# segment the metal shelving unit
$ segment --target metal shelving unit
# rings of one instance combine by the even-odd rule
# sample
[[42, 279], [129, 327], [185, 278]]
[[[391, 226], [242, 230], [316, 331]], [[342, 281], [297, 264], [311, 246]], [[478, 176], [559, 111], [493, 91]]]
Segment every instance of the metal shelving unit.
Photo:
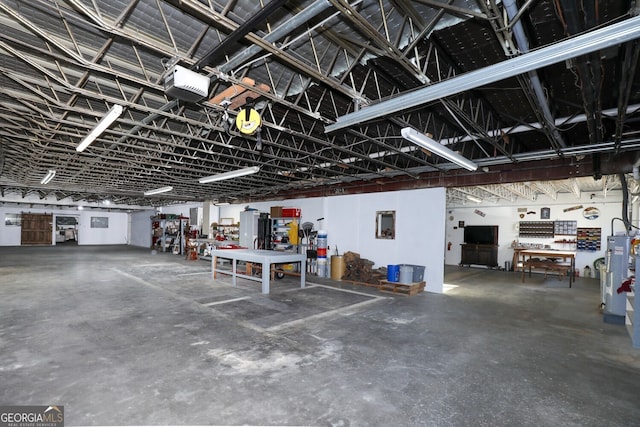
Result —
[[[632, 344], [634, 348], [640, 348], [640, 298], [636, 298], [636, 285], [632, 285], [633, 292], [626, 292], [626, 303], [625, 324], [628, 332], [631, 338]], [[638, 272], [640, 268], [640, 256], [636, 255], [635, 258], [635, 272]]]
[[156, 248], [163, 252], [173, 251], [177, 254], [184, 255], [184, 235], [189, 218], [173, 215], [151, 216], [152, 230], [152, 248]]
[[300, 253], [300, 242], [296, 232], [295, 240], [293, 243], [290, 235], [293, 221], [296, 221], [298, 228], [301, 223], [301, 217], [271, 217], [271, 228], [272, 236], [271, 245], [273, 250], [278, 250]]

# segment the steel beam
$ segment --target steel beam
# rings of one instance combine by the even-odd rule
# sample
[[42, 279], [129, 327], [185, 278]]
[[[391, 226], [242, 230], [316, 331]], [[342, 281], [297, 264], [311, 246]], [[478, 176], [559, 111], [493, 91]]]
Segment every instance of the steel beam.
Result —
[[339, 117], [335, 123], [324, 128], [326, 133], [332, 132], [372, 120], [388, 116], [396, 112], [424, 105], [435, 100], [456, 94], [554, 64], [582, 55], [623, 43], [640, 37], [640, 15], [628, 19], [546, 47], [515, 58], [504, 61], [478, 70], [472, 71], [435, 85], [425, 87], [380, 103], [372, 105], [355, 112]]

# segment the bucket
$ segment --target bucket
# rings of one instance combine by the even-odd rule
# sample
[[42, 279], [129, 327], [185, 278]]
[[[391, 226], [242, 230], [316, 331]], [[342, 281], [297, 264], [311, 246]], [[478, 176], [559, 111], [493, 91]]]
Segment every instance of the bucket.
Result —
[[398, 282], [400, 272], [399, 265], [388, 265], [387, 268], [387, 281], [392, 282]]
[[327, 232], [323, 230], [319, 230], [317, 236], [317, 247], [320, 248], [327, 248]]
[[399, 283], [408, 284], [413, 283], [413, 266], [409, 265], [400, 265], [399, 267], [400, 271], [399, 276]]
[[332, 255], [330, 261], [331, 279], [341, 281], [343, 276], [346, 272], [346, 265], [343, 256], [339, 255]]
[[320, 256], [317, 260], [317, 276], [320, 277], [327, 277], [327, 262], [326, 258], [320, 258]]

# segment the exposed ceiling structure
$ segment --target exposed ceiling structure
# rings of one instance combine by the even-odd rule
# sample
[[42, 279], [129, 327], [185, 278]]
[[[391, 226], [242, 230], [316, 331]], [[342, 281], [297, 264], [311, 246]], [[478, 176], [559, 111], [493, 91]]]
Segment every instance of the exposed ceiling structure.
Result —
[[[477, 185], [462, 187], [452, 187], [447, 189], [447, 204], [453, 207], [458, 206], [484, 204], [501, 204], [506, 205], [527, 203], [536, 201], [540, 196], [544, 196], [549, 202], [561, 201], [561, 194], [568, 194], [570, 199], [582, 200], [585, 195], [593, 199], [597, 196], [597, 201], [605, 201], [613, 192], [622, 190], [623, 184], [619, 176], [613, 175], [607, 175], [596, 181], [591, 177], [580, 177], [549, 181], [519, 182]], [[640, 196], [640, 183], [632, 177], [625, 177], [627, 190], [632, 197], [631, 201], [636, 202]], [[615, 195], [613, 199], [619, 199]]]
[[[640, 18], [634, 1], [616, 0], [268, 0], [0, 0], [0, 199], [33, 197], [62, 204], [99, 203], [106, 199], [119, 206], [152, 206], [208, 200], [246, 201], [446, 186], [452, 203], [470, 193], [496, 199], [580, 191], [593, 184], [605, 191], [619, 185], [619, 175], [637, 169], [640, 150]], [[427, 135], [479, 165], [477, 171], [468, 171], [411, 143], [400, 135], [405, 126]], [[166, 90], [165, 81], [176, 65], [209, 79], [206, 96], [193, 100]], [[123, 107], [123, 113], [81, 153], [75, 149], [115, 104]], [[256, 174], [204, 184], [199, 178], [249, 167], [260, 167]], [[261, 124], [250, 133], [238, 128], [239, 118], [249, 122], [249, 107], [259, 113]], [[168, 192], [145, 196], [144, 191], [171, 186]], [[56, 172], [49, 183], [40, 183], [50, 169]]]

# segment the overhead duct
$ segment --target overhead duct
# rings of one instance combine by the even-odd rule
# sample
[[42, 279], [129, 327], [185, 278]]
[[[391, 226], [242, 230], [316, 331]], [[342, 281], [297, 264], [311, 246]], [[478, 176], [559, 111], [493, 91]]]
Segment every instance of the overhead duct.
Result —
[[[287, 21], [274, 29], [262, 38], [269, 43], [274, 43], [282, 39], [299, 27], [307, 23], [313, 18], [329, 8], [332, 5], [326, 0], [319, 0], [306, 7]], [[220, 105], [223, 100], [228, 99], [232, 102], [227, 108], [233, 110], [245, 104], [248, 98], [257, 98], [259, 94], [252, 91], [245, 92], [247, 88], [233, 83], [232, 86], [214, 96], [210, 101], [213, 104]], [[241, 51], [224, 64], [222, 64], [217, 68], [224, 73], [228, 73], [243, 65], [253, 57], [258, 54], [264, 49], [254, 44]], [[263, 83], [257, 85], [257, 88], [264, 92], [268, 92], [272, 89], [267, 85]], [[248, 85], [252, 86], [256, 85], [255, 81], [245, 77], [241, 81]]]
[[[561, 147], [566, 147], [564, 140], [554, 123], [554, 118], [549, 107], [548, 101], [545, 96], [543, 88], [536, 70], [532, 70], [528, 72], [529, 80], [537, 101], [537, 103], [542, 112], [545, 125], [551, 132], [555, 142]], [[510, 20], [515, 22], [512, 28], [513, 33], [516, 39], [518, 49], [525, 54], [529, 52], [529, 42], [525, 34], [520, 20], [516, 21], [514, 20], [518, 14], [518, 9], [514, 0], [504, 0], [503, 4]]]
[[448, 80], [413, 91], [339, 117], [335, 123], [325, 127], [325, 132], [329, 133], [368, 121], [388, 116], [396, 112], [417, 107], [438, 99], [456, 94], [550, 65], [605, 48], [623, 43], [640, 37], [640, 16], [636, 16], [536, 50], [523, 55], [452, 78]]
[[194, 70], [198, 70], [205, 66], [210, 65], [220, 57], [228, 53], [226, 52], [232, 44], [237, 42], [267, 19], [288, 1], [286, 0], [272, 0], [259, 11], [230, 34], [219, 44], [204, 55], [193, 67]]
[[[541, 129], [544, 125], [538, 122], [534, 122], [511, 127], [507, 127], [495, 130], [491, 130], [487, 132], [489, 136], [496, 137], [506, 134], [510, 135], [511, 134], [527, 132], [537, 129]], [[584, 122], [588, 119], [585, 114], [579, 114], [579, 115], [554, 119], [554, 123], [556, 126], [561, 125], [567, 125]], [[439, 141], [445, 145], [457, 142], [461, 142], [473, 140], [472, 136], [459, 136], [442, 139]], [[625, 111], [626, 114], [634, 113], [640, 108], [640, 104], [635, 104], [627, 107]], [[603, 116], [615, 116], [619, 111], [615, 108], [602, 111]], [[638, 162], [638, 166], [640, 166], [640, 159]]]
[[[291, 32], [307, 22], [327, 9], [332, 5], [327, 0], [318, 0], [295, 15], [285, 23], [279, 26], [262, 38], [267, 42], [272, 44], [283, 38]], [[236, 55], [227, 62], [218, 68], [224, 72], [230, 72], [262, 51], [262, 48], [256, 45], [252, 45]]]

